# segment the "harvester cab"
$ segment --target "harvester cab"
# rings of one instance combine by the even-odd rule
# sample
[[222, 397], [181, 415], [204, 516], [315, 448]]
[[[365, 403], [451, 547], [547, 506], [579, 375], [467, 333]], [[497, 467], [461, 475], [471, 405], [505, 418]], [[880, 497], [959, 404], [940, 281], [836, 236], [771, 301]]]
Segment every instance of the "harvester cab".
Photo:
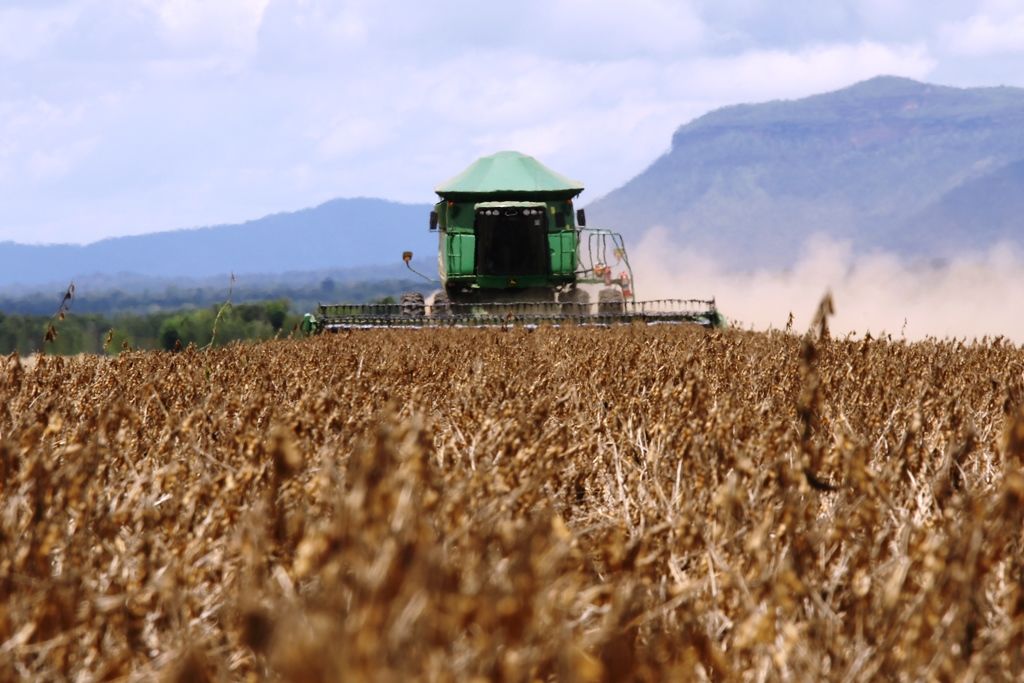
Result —
[[[717, 327], [725, 323], [712, 300], [673, 300], [639, 301], [635, 299], [633, 273], [621, 234], [610, 230], [587, 228], [585, 212], [574, 208], [573, 202], [583, 190], [583, 184], [554, 172], [532, 157], [517, 152], [502, 152], [481, 158], [435, 189], [439, 198], [429, 216], [429, 229], [438, 233], [438, 270], [441, 289], [430, 298], [419, 292], [406, 293], [398, 305], [322, 305], [310, 326], [322, 330], [357, 327], [396, 326], [480, 325], [574, 321], [581, 324], [608, 324], [638, 320], [649, 322], [688, 322]], [[411, 265], [412, 253], [404, 252], [403, 259], [410, 270], [419, 274]]]

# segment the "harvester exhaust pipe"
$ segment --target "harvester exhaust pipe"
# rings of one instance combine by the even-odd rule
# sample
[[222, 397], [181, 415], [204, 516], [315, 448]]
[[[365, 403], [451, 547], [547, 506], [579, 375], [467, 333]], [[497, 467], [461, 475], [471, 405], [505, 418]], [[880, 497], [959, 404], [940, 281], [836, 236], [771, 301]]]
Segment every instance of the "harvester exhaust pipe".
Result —
[[404, 251], [402, 254], [402, 259], [409, 270], [425, 280], [433, 284], [437, 283], [437, 281], [425, 275], [414, 269], [411, 265], [411, 261], [413, 257], [413, 251]]

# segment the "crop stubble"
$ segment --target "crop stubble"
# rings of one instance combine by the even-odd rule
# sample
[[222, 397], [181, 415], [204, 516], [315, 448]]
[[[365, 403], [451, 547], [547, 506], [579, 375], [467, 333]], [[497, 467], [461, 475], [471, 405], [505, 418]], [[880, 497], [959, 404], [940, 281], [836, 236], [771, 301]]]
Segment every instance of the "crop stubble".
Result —
[[981, 343], [861, 341], [664, 327], [610, 329], [375, 331], [177, 353], [125, 353], [115, 359], [42, 357], [28, 369], [15, 357], [0, 358], [0, 678], [139, 679], [159, 674], [173, 680], [276, 678], [291, 680], [665, 680], [1011, 678], [1024, 668], [1024, 415], [1024, 351], [1000, 340]]

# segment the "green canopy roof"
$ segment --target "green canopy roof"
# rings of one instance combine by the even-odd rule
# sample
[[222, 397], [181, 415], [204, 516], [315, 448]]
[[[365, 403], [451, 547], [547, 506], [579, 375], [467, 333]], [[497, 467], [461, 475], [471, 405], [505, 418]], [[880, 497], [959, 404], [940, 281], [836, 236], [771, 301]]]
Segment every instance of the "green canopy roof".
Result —
[[515, 151], [503, 151], [477, 160], [461, 173], [441, 184], [434, 191], [443, 198], [469, 197], [478, 198], [485, 196], [495, 198], [503, 197], [518, 198], [532, 197], [541, 198], [565, 198], [574, 197], [584, 189], [581, 183], [556, 173], [532, 157]]

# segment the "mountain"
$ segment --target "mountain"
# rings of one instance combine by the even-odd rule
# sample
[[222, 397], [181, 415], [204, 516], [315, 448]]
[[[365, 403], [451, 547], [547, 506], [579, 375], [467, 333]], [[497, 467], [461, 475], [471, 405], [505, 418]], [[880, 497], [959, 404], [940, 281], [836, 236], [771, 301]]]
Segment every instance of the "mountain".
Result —
[[857, 252], [884, 249], [914, 258], [944, 257], [964, 249], [985, 247], [1002, 238], [1024, 243], [1021, 190], [1024, 172], [1024, 89], [1003, 87], [962, 89], [928, 84], [902, 78], [878, 77], [838, 91], [797, 100], [732, 106], [709, 113], [677, 129], [670, 150], [630, 182], [586, 206], [594, 226], [616, 227], [635, 241], [650, 226], [665, 226], [675, 240], [738, 267], [791, 265], [807, 237], [816, 233], [851, 242]]
[[902, 230], [898, 230], [893, 237], [893, 246], [902, 251], [908, 251], [917, 248], [935, 235], [940, 235], [949, 252], [951, 247], [969, 249], [972, 245], [985, 246], [1000, 242], [1014, 242], [1020, 245], [1024, 239], [1024, 159], [996, 168], [996, 169], [979, 177], [968, 180], [944, 194], [940, 199], [906, 221]]
[[[412, 250], [426, 271], [431, 271], [436, 254], [437, 237], [428, 230], [429, 205], [400, 204], [377, 199], [335, 199], [316, 207], [289, 213], [279, 213], [241, 224], [171, 231], [107, 239], [85, 245], [28, 245], [0, 242], [0, 287], [16, 285], [23, 287], [44, 283], [65, 285], [71, 280], [88, 278], [96, 274], [144, 274], [149, 278], [200, 278], [221, 275], [345, 269], [382, 263], [401, 266], [401, 251]], [[371, 278], [375, 269], [367, 268], [367, 279]], [[388, 269], [387, 276], [394, 277], [394, 269]]]

